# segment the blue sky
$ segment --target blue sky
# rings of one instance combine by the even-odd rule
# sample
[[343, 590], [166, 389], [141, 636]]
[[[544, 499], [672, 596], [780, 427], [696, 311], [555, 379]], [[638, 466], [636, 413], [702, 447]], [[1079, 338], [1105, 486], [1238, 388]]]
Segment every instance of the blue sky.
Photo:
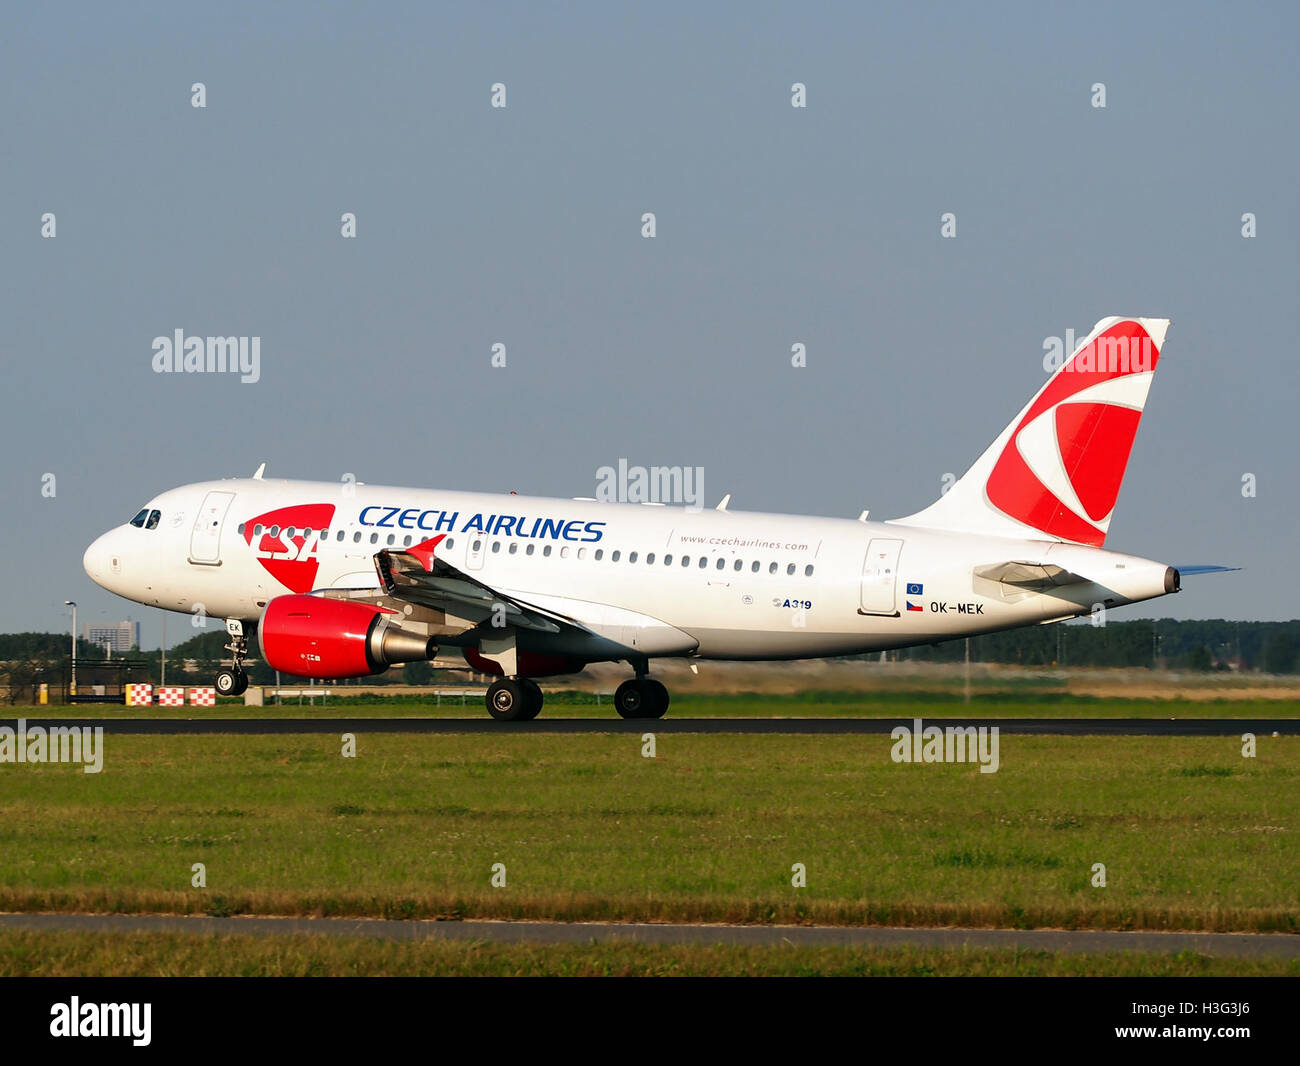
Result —
[[[5, 134], [0, 143], [0, 277], [7, 385], [2, 394], [4, 629], [66, 629], [63, 599], [78, 599], [84, 620], [139, 618], [156, 646], [159, 616], [95, 589], [79, 564], [86, 543], [168, 486], [267, 468], [279, 476], [572, 496], [593, 494], [598, 467], [618, 464], [702, 466], [710, 501], [732, 492], [732, 508], [888, 518], [925, 507], [948, 472], [962, 473], [1043, 381], [1043, 341], [1112, 314], [1171, 317], [1172, 325], [1107, 545], [1173, 563], [1228, 562], [1244, 572], [1189, 581], [1185, 593], [1121, 616], [1294, 618], [1297, 281], [1297, 10], [1294, 5], [819, 5], [815, 4], [149, 5], [39, 5], [7, 16], [0, 57]], [[153, 373], [151, 341], [174, 331], [261, 337], [261, 381]], [[940, 238], [940, 215], [957, 214], [957, 238]], [[356, 213], [357, 239], [340, 237], [342, 213]], [[789, 106], [793, 82], [807, 85], [807, 108]], [[807, 345], [808, 367], [789, 366], [793, 343]], [[190, 107], [192, 83], [205, 83], [207, 108]], [[57, 237], [41, 238], [42, 213], [56, 213]], [[507, 108], [489, 106], [494, 82], [506, 84]], [[494, 342], [507, 345], [508, 367], [490, 366]], [[645, 211], [656, 214], [657, 237], [641, 239]], [[1257, 216], [1257, 237], [1241, 237], [1243, 213]], [[1090, 106], [1096, 82], [1106, 84], [1106, 108]], [[1242, 497], [1243, 474], [1256, 475], [1257, 495]]]

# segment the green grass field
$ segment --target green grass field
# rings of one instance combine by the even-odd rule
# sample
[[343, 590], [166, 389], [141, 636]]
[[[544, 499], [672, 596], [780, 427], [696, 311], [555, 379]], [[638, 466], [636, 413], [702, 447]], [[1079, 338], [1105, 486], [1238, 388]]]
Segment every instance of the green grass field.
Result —
[[515, 945], [474, 942], [388, 942], [330, 936], [220, 936], [153, 933], [124, 934], [40, 933], [0, 931], [0, 977], [27, 976], [521, 976], [1128, 976], [1300, 976], [1300, 961], [1276, 959], [1213, 959], [1187, 952], [1171, 956], [1133, 953], [1066, 955], [1040, 951], [741, 947], [675, 947], [609, 943], [598, 945]]
[[[355, 759], [341, 758], [339, 738], [328, 736], [107, 737], [104, 773], [90, 776], [71, 766], [0, 765], [0, 909], [658, 920], [1300, 931], [1300, 739], [1260, 737], [1257, 758], [1242, 758], [1239, 739], [1002, 737], [1000, 772], [980, 775], [973, 765], [895, 765], [888, 737], [660, 735], [657, 759], [643, 758], [637, 735], [362, 736]], [[806, 865], [807, 888], [791, 887], [792, 864]], [[207, 888], [190, 887], [194, 862], [206, 866]], [[494, 862], [506, 865], [506, 887], [490, 885]], [[1106, 864], [1107, 888], [1091, 886], [1095, 863]]]

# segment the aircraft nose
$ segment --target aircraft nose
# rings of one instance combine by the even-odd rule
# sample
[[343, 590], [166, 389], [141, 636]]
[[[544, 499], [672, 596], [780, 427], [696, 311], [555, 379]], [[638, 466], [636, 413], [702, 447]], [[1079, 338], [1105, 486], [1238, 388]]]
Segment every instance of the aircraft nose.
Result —
[[112, 545], [112, 532], [100, 535], [86, 550], [83, 557], [83, 566], [88, 576], [97, 584], [105, 586], [114, 564], [114, 557]]

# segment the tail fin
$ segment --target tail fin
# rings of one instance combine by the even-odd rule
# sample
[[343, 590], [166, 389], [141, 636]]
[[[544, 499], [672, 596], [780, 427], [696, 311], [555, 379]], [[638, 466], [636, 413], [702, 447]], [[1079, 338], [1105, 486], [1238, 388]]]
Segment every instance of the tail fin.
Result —
[[896, 521], [901, 524], [990, 535], [1052, 539], [1097, 546], [1103, 545], [1151, 382], [1169, 324], [1169, 319], [1104, 318], [961, 479], [927, 509]]

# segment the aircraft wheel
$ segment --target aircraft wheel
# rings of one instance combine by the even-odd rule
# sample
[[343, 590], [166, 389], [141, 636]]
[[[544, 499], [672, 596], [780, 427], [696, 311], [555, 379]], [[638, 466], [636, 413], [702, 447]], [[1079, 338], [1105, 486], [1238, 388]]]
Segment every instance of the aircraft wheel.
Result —
[[230, 668], [223, 668], [215, 675], [214, 686], [218, 695], [225, 696], [237, 696], [243, 693], [248, 687], [248, 681], [247, 674], [243, 671]]
[[519, 721], [528, 719], [529, 699], [524, 685], [520, 681], [503, 678], [494, 682], [489, 688], [486, 695], [486, 705], [489, 713], [496, 721]]
[[535, 719], [543, 708], [544, 700], [544, 694], [539, 684], [530, 678], [521, 678], [520, 682], [525, 692], [526, 713], [524, 717], [529, 720]]
[[654, 719], [662, 717], [669, 705], [669, 696], [667, 690], [660, 682], [650, 679], [629, 679], [621, 684], [614, 694], [615, 708], [624, 719]]
[[645, 679], [643, 683], [647, 691], [645, 710], [641, 717], [646, 718], [662, 718], [669, 707], [670, 699], [668, 691], [664, 685], [655, 679]]

